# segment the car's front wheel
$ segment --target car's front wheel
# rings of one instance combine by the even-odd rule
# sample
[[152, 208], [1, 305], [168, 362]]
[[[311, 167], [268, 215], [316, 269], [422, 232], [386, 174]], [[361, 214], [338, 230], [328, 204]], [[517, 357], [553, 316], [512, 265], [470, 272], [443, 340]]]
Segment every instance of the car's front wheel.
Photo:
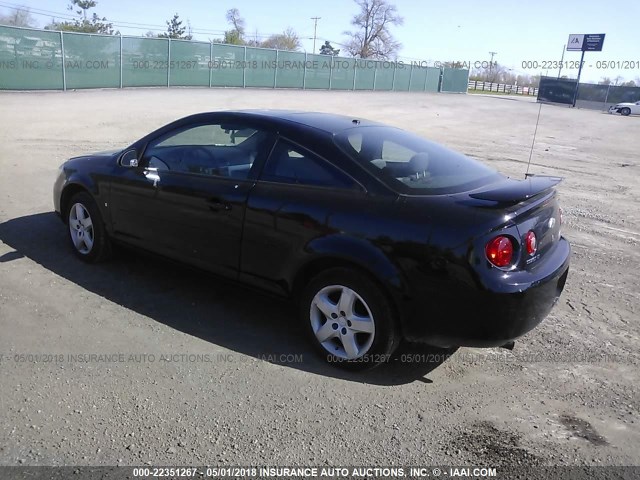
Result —
[[631, 109], [627, 107], [620, 109], [620, 111], [621, 115], [626, 116], [630, 115], [631, 111]]
[[111, 253], [111, 245], [99, 210], [93, 198], [87, 193], [83, 192], [79, 192], [72, 197], [68, 203], [67, 216], [67, 221], [70, 241], [75, 254], [84, 261], [91, 263], [102, 261], [109, 257]]
[[396, 316], [387, 296], [377, 284], [363, 272], [345, 268], [335, 268], [319, 274], [308, 284], [302, 295], [300, 314], [307, 327], [307, 331], [316, 349], [328, 362], [352, 370], [371, 368], [388, 361], [400, 342]]

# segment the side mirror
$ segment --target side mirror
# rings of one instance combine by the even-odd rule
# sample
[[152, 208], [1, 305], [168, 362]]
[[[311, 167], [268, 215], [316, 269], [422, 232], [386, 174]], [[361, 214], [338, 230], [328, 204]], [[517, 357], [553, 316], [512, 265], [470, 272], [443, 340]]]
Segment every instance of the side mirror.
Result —
[[129, 150], [122, 154], [119, 160], [119, 164], [124, 167], [131, 168], [136, 168], [139, 164], [136, 150], [131, 149], [133, 150]]

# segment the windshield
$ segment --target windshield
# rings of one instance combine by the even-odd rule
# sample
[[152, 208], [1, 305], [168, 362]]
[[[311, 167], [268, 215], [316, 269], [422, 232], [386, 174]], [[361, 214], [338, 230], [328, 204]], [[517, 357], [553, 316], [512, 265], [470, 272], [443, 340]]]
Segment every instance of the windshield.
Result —
[[413, 134], [396, 128], [395, 127], [358, 127], [346, 130], [336, 135], [335, 140], [338, 146], [391, 188], [400, 193], [423, 195], [455, 193], [471, 190], [501, 178], [499, 173], [477, 161]]

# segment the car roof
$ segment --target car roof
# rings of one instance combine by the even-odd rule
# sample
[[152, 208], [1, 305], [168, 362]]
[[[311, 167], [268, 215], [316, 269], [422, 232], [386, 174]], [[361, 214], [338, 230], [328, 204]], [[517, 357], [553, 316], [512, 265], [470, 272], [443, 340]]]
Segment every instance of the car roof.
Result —
[[384, 124], [361, 118], [357, 116], [350, 116], [319, 112], [312, 112], [292, 110], [268, 109], [255, 109], [251, 110], [236, 110], [224, 112], [249, 116], [269, 120], [275, 123], [293, 123], [321, 130], [333, 134], [337, 133], [346, 129], [358, 126], [385, 126]]

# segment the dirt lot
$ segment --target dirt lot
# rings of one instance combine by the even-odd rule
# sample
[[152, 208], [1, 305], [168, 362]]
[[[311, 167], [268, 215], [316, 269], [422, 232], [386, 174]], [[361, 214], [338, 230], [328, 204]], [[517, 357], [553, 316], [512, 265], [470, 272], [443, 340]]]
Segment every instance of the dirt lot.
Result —
[[[518, 463], [534, 465], [640, 465], [640, 357], [640, 292], [637, 272], [640, 261], [639, 118], [613, 116], [594, 111], [543, 106], [530, 172], [563, 175], [567, 180], [559, 187], [565, 220], [564, 234], [573, 244], [572, 268], [562, 300], [542, 325], [517, 343], [514, 352], [462, 348], [444, 362], [432, 351], [407, 346], [392, 364], [366, 374], [347, 374], [318, 362], [305, 342], [287, 304], [164, 262], [124, 252], [111, 263], [87, 267], [72, 256], [63, 226], [53, 213], [51, 188], [58, 167], [68, 156], [123, 146], [170, 120], [198, 111], [234, 108], [290, 108], [347, 113], [399, 125], [472, 155], [513, 176], [523, 177], [539, 106], [531, 100], [477, 95], [275, 91], [265, 90], [145, 89], [141, 90], [28, 93], [0, 93], [0, 371], [0, 465], [164, 465], [168, 464], [293, 465], [436, 465], [463, 464], [497, 466]], [[427, 361], [409, 362], [417, 352], [434, 354]]]

